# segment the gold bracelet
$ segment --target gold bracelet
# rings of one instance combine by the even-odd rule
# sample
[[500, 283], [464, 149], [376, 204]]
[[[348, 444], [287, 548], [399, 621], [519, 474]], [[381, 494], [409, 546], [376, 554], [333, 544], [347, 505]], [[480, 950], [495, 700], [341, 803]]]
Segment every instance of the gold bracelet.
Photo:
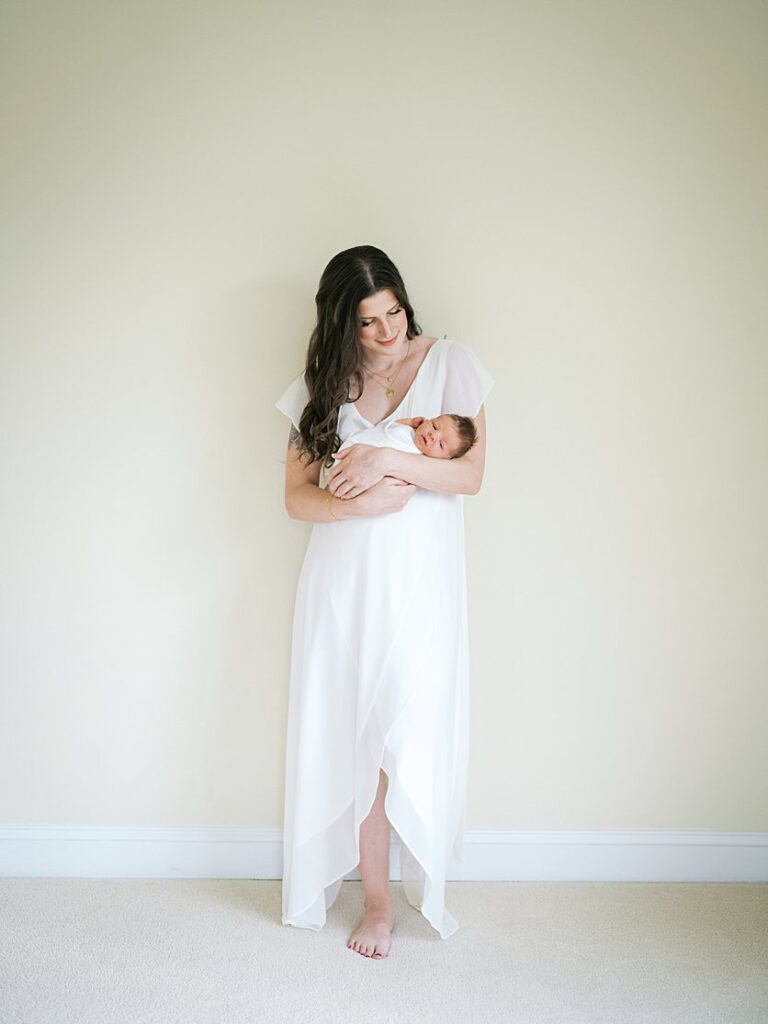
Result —
[[331, 516], [337, 521], [342, 521], [334, 514], [332, 507], [332, 495], [330, 491], [326, 491], [326, 495], [329, 509]]

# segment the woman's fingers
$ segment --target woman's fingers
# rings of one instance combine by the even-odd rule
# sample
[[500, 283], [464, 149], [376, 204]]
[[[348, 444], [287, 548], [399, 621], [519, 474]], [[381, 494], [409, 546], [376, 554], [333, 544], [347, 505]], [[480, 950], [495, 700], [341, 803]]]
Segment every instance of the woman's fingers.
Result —
[[329, 482], [328, 489], [336, 496], [340, 498], [347, 498], [356, 496], [359, 490], [355, 485], [343, 479], [337, 477], [333, 482]]

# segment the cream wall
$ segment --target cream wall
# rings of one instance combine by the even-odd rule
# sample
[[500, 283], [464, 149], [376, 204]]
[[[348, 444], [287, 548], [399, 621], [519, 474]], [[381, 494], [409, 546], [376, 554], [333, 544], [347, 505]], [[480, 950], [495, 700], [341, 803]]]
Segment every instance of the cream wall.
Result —
[[426, 333], [447, 335], [473, 347], [497, 379], [487, 403], [489, 443], [484, 486], [466, 505], [473, 683], [468, 828], [768, 830], [766, 716], [767, 465], [766, 131], [768, 8], [762, 3], [556, 3], [392, 4], [155, 3], [113, 4], [7, 3], [1, 14], [3, 322], [0, 425], [2, 440], [2, 716], [0, 722], [0, 822], [30, 824], [276, 826], [281, 824], [290, 627], [294, 589], [310, 526], [288, 519], [281, 502], [287, 423], [272, 404], [302, 365], [319, 274], [333, 253], [355, 244], [376, 243], [396, 260]]

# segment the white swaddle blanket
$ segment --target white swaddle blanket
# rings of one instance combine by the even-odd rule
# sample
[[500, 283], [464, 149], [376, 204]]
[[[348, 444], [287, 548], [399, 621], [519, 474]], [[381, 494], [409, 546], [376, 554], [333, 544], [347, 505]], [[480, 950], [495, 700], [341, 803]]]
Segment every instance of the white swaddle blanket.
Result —
[[[424, 454], [413, 439], [414, 429], [407, 424], [393, 421], [384, 422], [377, 425], [364, 428], [350, 435], [340, 446], [339, 451], [356, 444], [363, 444], [378, 447], [389, 447], [411, 453]], [[327, 470], [324, 465], [320, 471], [319, 486], [323, 489], [327, 489], [328, 476], [334, 467], [330, 466]]]

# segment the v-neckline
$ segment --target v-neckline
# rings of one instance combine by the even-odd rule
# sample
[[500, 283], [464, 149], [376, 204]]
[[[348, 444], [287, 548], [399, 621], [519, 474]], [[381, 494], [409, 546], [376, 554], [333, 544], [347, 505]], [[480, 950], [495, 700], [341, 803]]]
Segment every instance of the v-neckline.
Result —
[[355, 402], [351, 402], [350, 404], [357, 415], [364, 423], [371, 427], [377, 427], [395, 415], [401, 408], [410, 395], [418, 380], [420, 373], [427, 362], [432, 352], [441, 341], [445, 341], [445, 338], [437, 338], [430, 347], [418, 368], [413, 380], [411, 384], [398, 405], [394, 410], [375, 424], [366, 419], [359, 411]]

